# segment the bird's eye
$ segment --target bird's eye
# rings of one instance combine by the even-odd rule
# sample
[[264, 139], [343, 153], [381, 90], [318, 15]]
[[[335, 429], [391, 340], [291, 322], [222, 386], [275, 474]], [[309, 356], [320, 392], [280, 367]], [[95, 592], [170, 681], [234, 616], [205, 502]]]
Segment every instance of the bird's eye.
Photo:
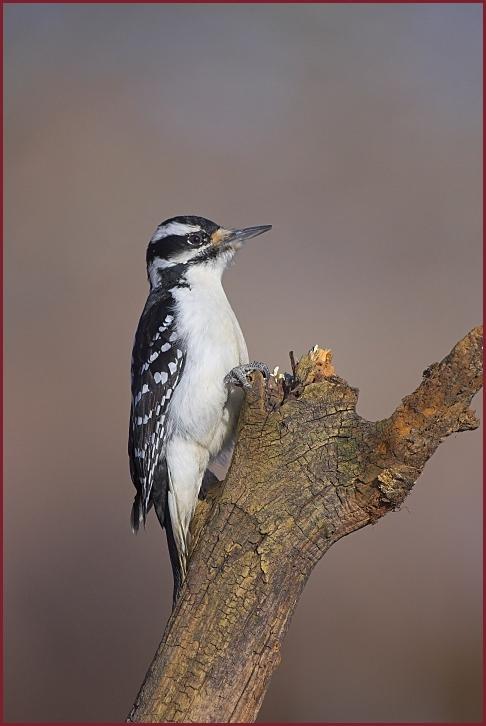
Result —
[[202, 242], [202, 238], [199, 234], [190, 235], [192, 236], [188, 238], [189, 245], [190, 244], [194, 246], [198, 246], [203, 243]]

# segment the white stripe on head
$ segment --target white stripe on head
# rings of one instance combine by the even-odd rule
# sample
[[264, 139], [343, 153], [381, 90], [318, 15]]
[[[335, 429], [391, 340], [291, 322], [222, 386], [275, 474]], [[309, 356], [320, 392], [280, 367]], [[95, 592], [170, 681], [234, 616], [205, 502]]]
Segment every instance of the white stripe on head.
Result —
[[158, 227], [151, 238], [150, 243], [155, 242], [172, 235], [183, 236], [195, 232], [200, 231], [201, 227], [198, 225], [192, 225], [175, 222], [168, 222], [170, 223], [163, 224]]

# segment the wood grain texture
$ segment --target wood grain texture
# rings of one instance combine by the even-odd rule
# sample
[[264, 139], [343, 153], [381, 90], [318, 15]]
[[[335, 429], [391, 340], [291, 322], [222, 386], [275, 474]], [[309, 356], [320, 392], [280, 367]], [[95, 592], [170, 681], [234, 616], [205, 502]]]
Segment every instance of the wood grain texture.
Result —
[[231, 467], [224, 483], [199, 504], [192, 524], [193, 544], [187, 580], [128, 720], [134, 722], [254, 722], [273, 672], [280, 660], [280, 646], [301, 593], [314, 566], [335, 541], [399, 508], [437, 447], [451, 433], [475, 428], [480, 424], [468, 405], [482, 383], [482, 327], [474, 328], [441, 362], [432, 364], [424, 373], [421, 385], [407, 397], [389, 418], [375, 422], [366, 421], [356, 413], [358, 392], [335, 374], [330, 351], [314, 348], [295, 365], [293, 380], [273, 380], [267, 390], [259, 373], [255, 376], [240, 416], [238, 439]]

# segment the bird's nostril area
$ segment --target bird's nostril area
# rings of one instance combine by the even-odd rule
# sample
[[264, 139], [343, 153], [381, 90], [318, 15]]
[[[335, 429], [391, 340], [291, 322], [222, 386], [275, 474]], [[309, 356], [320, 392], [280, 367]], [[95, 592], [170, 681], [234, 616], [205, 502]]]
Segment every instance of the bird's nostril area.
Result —
[[229, 232], [229, 231], [222, 228], [218, 228], [211, 236], [211, 243], [216, 246], [220, 245], [226, 238], [228, 236]]

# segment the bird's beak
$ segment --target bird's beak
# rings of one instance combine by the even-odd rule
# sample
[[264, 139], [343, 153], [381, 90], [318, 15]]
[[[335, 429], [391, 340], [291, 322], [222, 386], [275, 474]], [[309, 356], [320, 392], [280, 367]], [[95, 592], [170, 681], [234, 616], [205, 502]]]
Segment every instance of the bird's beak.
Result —
[[232, 243], [238, 246], [245, 241], [249, 239], [257, 236], [271, 229], [273, 225], [261, 225], [263, 226], [258, 226], [241, 229], [228, 229], [219, 228], [211, 237], [211, 241], [213, 245], [219, 245], [228, 243]]

